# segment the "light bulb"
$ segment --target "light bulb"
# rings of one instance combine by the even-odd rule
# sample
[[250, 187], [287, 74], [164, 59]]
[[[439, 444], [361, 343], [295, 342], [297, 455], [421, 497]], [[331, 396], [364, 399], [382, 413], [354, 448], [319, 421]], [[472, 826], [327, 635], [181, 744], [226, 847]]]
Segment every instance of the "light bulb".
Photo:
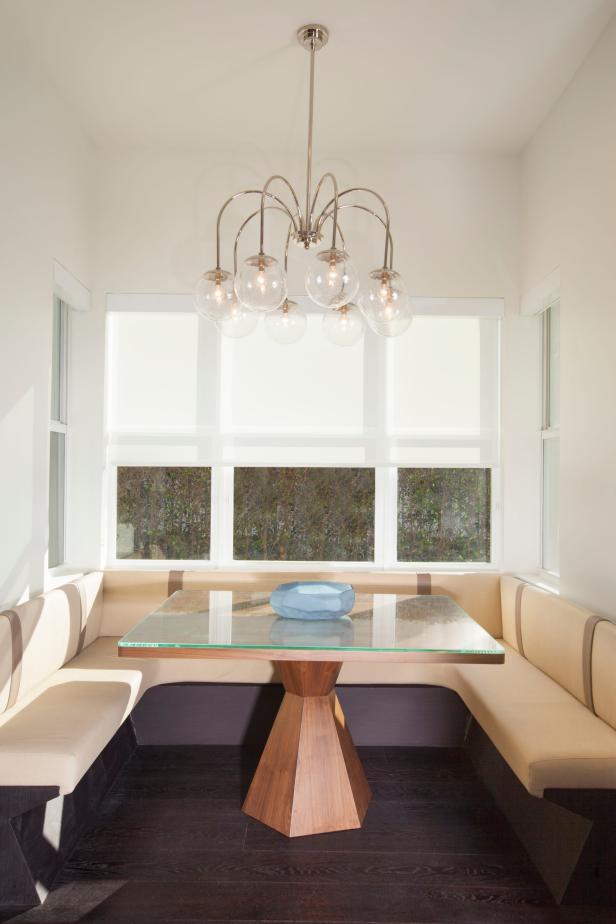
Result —
[[215, 321], [225, 317], [229, 308], [236, 300], [233, 283], [232, 273], [216, 268], [204, 273], [198, 280], [194, 294], [194, 306], [197, 312], [202, 316]]
[[405, 285], [399, 274], [393, 270], [385, 268], [381, 268], [370, 273], [370, 281], [366, 289], [361, 292], [359, 299], [361, 309], [372, 330], [384, 336], [396, 336], [404, 332], [409, 326], [412, 320], [412, 307]]
[[325, 308], [338, 308], [350, 302], [357, 293], [359, 286], [359, 277], [356, 269], [345, 250], [330, 249], [317, 253], [309, 264], [305, 279], [306, 290], [313, 301], [318, 305]]
[[339, 346], [351, 346], [358, 342], [363, 335], [365, 324], [361, 313], [355, 305], [349, 303], [339, 308], [328, 311], [323, 316], [323, 328], [325, 336], [333, 343]]
[[258, 315], [246, 308], [236, 299], [227, 311], [226, 315], [217, 321], [217, 326], [224, 336], [236, 339], [247, 336], [254, 331], [258, 323]]
[[235, 280], [235, 291], [240, 302], [247, 308], [253, 311], [272, 311], [276, 309], [284, 302], [287, 292], [286, 274], [276, 259], [264, 254], [258, 254], [245, 260]]
[[289, 344], [299, 341], [304, 335], [307, 324], [307, 319], [303, 310], [294, 302], [286, 299], [282, 306], [267, 314], [265, 318], [265, 326], [268, 333], [274, 341], [283, 344]]

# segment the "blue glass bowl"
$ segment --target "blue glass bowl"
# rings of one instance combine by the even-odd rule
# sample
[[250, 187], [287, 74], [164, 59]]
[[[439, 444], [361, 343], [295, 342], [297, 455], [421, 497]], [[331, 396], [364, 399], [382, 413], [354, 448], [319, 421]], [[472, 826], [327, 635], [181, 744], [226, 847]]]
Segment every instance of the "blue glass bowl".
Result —
[[353, 621], [348, 615], [329, 619], [290, 619], [282, 617], [277, 618], [273, 624], [270, 633], [270, 638], [272, 643], [279, 646], [320, 648], [333, 647], [352, 647], [354, 638], [354, 630]]
[[305, 582], [292, 582], [279, 585], [271, 594], [270, 603], [275, 612], [282, 617], [292, 619], [310, 619], [317, 620], [334, 619], [348, 614], [353, 608], [355, 601], [355, 592], [350, 584], [335, 582], [307, 581]]

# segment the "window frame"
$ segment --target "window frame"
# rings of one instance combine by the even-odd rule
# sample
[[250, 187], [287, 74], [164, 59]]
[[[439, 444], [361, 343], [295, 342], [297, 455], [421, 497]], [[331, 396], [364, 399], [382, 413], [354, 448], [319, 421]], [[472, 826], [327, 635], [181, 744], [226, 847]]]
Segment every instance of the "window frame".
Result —
[[[159, 569], [253, 571], [344, 571], [380, 570], [393, 571], [495, 571], [499, 569], [501, 550], [501, 488], [500, 469], [492, 465], [410, 466], [371, 466], [375, 471], [375, 524], [374, 559], [370, 561], [308, 561], [246, 560], [233, 558], [234, 466], [204, 466], [195, 462], [195, 467], [211, 467], [210, 558], [185, 560], [167, 559], [134, 559], [116, 558], [117, 487], [117, 469], [130, 466], [126, 463], [110, 465], [108, 473], [108, 520], [109, 566], [119, 570], [146, 570]], [[417, 562], [397, 561], [397, 492], [398, 468], [408, 468], [489, 468], [491, 472], [491, 524], [490, 561], [486, 562]], [[180, 467], [191, 467], [183, 461], [176, 464]], [[166, 463], [160, 467], [171, 467], [174, 463]]]
[[[68, 510], [68, 469], [70, 432], [69, 427], [70, 412], [69, 407], [70, 343], [70, 306], [58, 294], [54, 294], [52, 313], [52, 357], [50, 373], [48, 460], [48, 476], [47, 519], [48, 537], [46, 555], [46, 570], [51, 576], [66, 566]], [[61, 523], [56, 524], [56, 528], [61, 529], [60, 560], [51, 564], [49, 559], [52, 530], [51, 525], [51, 433], [62, 434], [64, 442], [64, 461], [62, 478], [58, 483], [62, 500], [62, 518]], [[57, 418], [52, 415], [52, 396], [55, 385], [53, 371], [54, 331], [56, 308], [59, 312], [60, 325], [58, 373], [59, 397]]]
[[[558, 566], [556, 571], [545, 567], [545, 541], [546, 535], [545, 512], [545, 455], [546, 441], [555, 439], [560, 441], [560, 420], [558, 426], [552, 426], [550, 422], [551, 410], [550, 406], [552, 373], [551, 364], [551, 351], [550, 347], [551, 327], [550, 323], [552, 309], [556, 308], [560, 311], [560, 297], [556, 297], [542, 312], [540, 317], [541, 331], [541, 360], [542, 364], [541, 381], [542, 392], [541, 397], [540, 459], [540, 499], [539, 542], [540, 562], [539, 571], [549, 579], [558, 580], [560, 576], [560, 555], [558, 549]], [[558, 522], [560, 522], [560, 507], [558, 513]]]
[[[228, 386], [230, 342], [218, 333], [216, 394], [214, 398], [218, 411], [218, 432], [196, 432], [194, 438], [210, 444], [219, 455], [188, 461], [185, 454], [186, 434], [150, 433], [151, 445], [165, 443], [164, 458], [150, 459], [146, 448], [140, 459], [124, 454], [124, 445], [130, 443], [130, 434], [125, 431], [110, 432], [108, 415], [111, 389], [110, 326], [108, 322], [105, 394], [107, 443], [106, 486], [106, 539], [103, 557], [109, 567], [119, 570], [185, 569], [242, 571], [342, 571], [382, 570], [393, 571], [497, 571], [502, 562], [502, 480], [500, 456], [500, 400], [502, 323], [498, 323], [497, 344], [498, 419], [494, 453], [489, 461], [431, 463], [428, 459], [415, 463], [403, 463], [385, 459], [368, 446], [369, 462], [352, 461], [327, 464], [280, 461], [236, 462], [237, 467], [290, 467], [310, 465], [317, 467], [369, 467], [375, 470], [375, 523], [374, 560], [361, 562], [243, 560], [233, 559], [233, 466], [221, 450], [227, 438], [241, 446], [245, 435], [229, 432]], [[489, 468], [491, 472], [491, 553], [489, 562], [398, 562], [397, 557], [397, 473], [399, 468]], [[117, 467], [130, 466], [203, 466], [211, 469], [211, 495], [210, 556], [208, 560], [163, 560], [117, 559], [116, 550]], [[392, 452], [395, 448], [422, 444], [422, 437], [392, 432], [388, 396], [392, 387], [392, 343], [386, 339], [373, 340], [367, 336], [365, 349], [374, 350], [366, 367], [372, 378], [367, 388], [384, 407], [376, 437]], [[503, 320], [503, 299], [449, 299], [418, 299], [421, 315], [444, 317], [449, 315]], [[108, 318], [113, 318], [114, 313], [160, 311], [193, 311], [191, 296], [113, 295], [107, 297]], [[298, 443], [316, 445], [332, 441], [332, 434], [310, 430], [300, 436], [296, 432], [286, 439], [280, 433], [248, 435], [249, 442], [274, 447]], [[469, 440], [464, 435], [439, 441], [444, 445], [463, 445]], [[353, 434], [342, 434], [340, 445], [356, 444]], [[139, 443], [145, 438], [135, 434]]]

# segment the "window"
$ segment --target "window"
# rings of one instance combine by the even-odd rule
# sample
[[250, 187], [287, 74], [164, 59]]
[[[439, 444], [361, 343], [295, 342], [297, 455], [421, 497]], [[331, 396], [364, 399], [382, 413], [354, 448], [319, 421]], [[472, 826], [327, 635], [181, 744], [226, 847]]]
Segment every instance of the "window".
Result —
[[489, 469], [459, 468], [426, 469], [415, 468], [398, 470], [398, 560], [413, 562], [490, 562], [491, 502], [491, 474]]
[[66, 467], [68, 359], [69, 327], [69, 309], [67, 304], [54, 296], [52, 328], [51, 387], [50, 420], [49, 491], [48, 507], [49, 525], [48, 552], [48, 567], [52, 568], [62, 564], [65, 558]]
[[542, 535], [541, 552], [543, 569], [554, 574], [559, 574], [559, 482], [560, 478], [559, 465], [560, 443], [559, 437], [560, 417], [560, 306], [558, 301], [545, 311], [542, 318], [543, 328], [543, 416], [541, 436], [542, 440]]
[[[189, 296], [112, 295], [108, 297], [106, 407], [109, 498], [108, 559], [113, 563], [153, 560], [173, 562], [210, 561], [213, 567], [229, 567], [235, 562], [371, 563], [380, 568], [396, 567], [397, 562], [490, 563], [498, 561], [499, 434], [499, 368], [501, 299], [421, 299], [411, 328], [395, 341], [368, 334], [357, 344], [343, 350], [322, 337], [322, 315], [308, 299], [300, 298], [308, 317], [305, 338], [286, 347], [272, 341], [262, 324], [246, 339], [222, 338], [214, 325], [195, 315]], [[177, 504], [166, 497], [175, 492]]]
[[199, 467], [119, 467], [117, 474], [117, 522], [116, 555], [122, 559], [190, 560], [210, 558], [211, 469]]
[[235, 468], [234, 475], [233, 553], [236, 560], [302, 561], [374, 561], [374, 517], [375, 477], [372, 468]]

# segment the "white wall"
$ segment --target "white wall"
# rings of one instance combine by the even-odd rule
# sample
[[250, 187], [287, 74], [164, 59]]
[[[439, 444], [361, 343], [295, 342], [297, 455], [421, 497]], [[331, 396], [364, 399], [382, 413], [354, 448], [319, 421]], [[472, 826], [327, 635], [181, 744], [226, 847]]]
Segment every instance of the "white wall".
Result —
[[[0, 536], [0, 605], [8, 604], [44, 586], [47, 526], [49, 378], [54, 257], [93, 290], [93, 311], [73, 315], [68, 560], [75, 568], [101, 565], [103, 475], [105, 462], [103, 415], [104, 339], [104, 297], [106, 292], [190, 292], [200, 271], [212, 265], [214, 216], [224, 196], [238, 189], [259, 184], [278, 169], [302, 183], [303, 163], [289, 163], [247, 146], [233, 155], [119, 150], [92, 152], [72, 113], [56, 98], [48, 80], [42, 79], [11, 49], [8, 31], [1, 43], [0, 83], [4, 136], [10, 140], [0, 148], [3, 205], [0, 256], [2, 270], [0, 367], [4, 381], [0, 396], [0, 484], [3, 527]], [[535, 321], [519, 317], [520, 163], [513, 157], [384, 156], [367, 160], [354, 153], [345, 159], [317, 164], [321, 169], [335, 169], [343, 183], [375, 186], [391, 203], [397, 265], [415, 294], [427, 296], [503, 296], [506, 300], [503, 345], [504, 566], [524, 570], [537, 565], [538, 463], [534, 425], [537, 409], [537, 342]], [[347, 244], [364, 270], [380, 263], [382, 239], [365, 216], [357, 215]], [[294, 251], [291, 288], [299, 292], [303, 255]], [[230, 215], [224, 230], [227, 243], [233, 234], [234, 218]]]
[[616, 387], [616, 22], [615, 18], [523, 154], [523, 283], [525, 292], [533, 288], [556, 267], [561, 267], [561, 519], [560, 548], [562, 592], [604, 613], [616, 615], [616, 569], [614, 561], [616, 514], [616, 426], [614, 419]]
[[[317, 164], [321, 170], [334, 168], [343, 184], [373, 186], [388, 199], [392, 213], [397, 266], [417, 296], [503, 296], [506, 300], [503, 345], [503, 446], [505, 475], [503, 485], [505, 534], [504, 563], [513, 569], [537, 566], [538, 464], [535, 428], [538, 389], [537, 324], [518, 315], [520, 203], [519, 161], [510, 157], [385, 156], [370, 160], [353, 155], [346, 160]], [[231, 157], [193, 153], [157, 152], [138, 150], [101, 152], [98, 158], [95, 212], [95, 311], [84, 321], [80, 351], [90, 375], [80, 390], [92, 409], [101, 405], [102, 360], [105, 292], [190, 292], [199, 273], [214, 264], [214, 224], [216, 212], [226, 197], [239, 189], [259, 186], [270, 173], [282, 171], [302, 185], [303, 163], [288, 163], [248, 148]], [[94, 487], [102, 480], [104, 448], [96, 413], [90, 420], [90, 429], [82, 431], [80, 457], [91, 475], [79, 495], [79, 521], [73, 524], [72, 534], [78, 537], [79, 563], [98, 565], [101, 532], [100, 509]], [[358, 212], [352, 219], [347, 211], [348, 246], [356, 262], [366, 271], [380, 264], [383, 242], [374, 222]], [[236, 205], [223, 226], [223, 265], [231, 266], [231, 249], [240, 210]], [[295, 248], [291, 256], [291, 291], [300, 292], [305, 255]], [[278, 238], [266, 230], [266, 247]], [[254, 242], [244, 251], [254, 253]]]
[[18, 50], [9, 30], [0, 29], [0, 111], [2, 115], [2, 142], [0, 146], [0, 364], [0, 506], [2, 525], [0, 532], [0, 606], [10, 604], [44, 587], [47, 529], [49, 392], [54, 258], [87, 284], [89, 277], [88, 233], [89, 225], [89, 147], [74, 118], [49, 87], [49, 81], [36, 75], [22, 51]]

